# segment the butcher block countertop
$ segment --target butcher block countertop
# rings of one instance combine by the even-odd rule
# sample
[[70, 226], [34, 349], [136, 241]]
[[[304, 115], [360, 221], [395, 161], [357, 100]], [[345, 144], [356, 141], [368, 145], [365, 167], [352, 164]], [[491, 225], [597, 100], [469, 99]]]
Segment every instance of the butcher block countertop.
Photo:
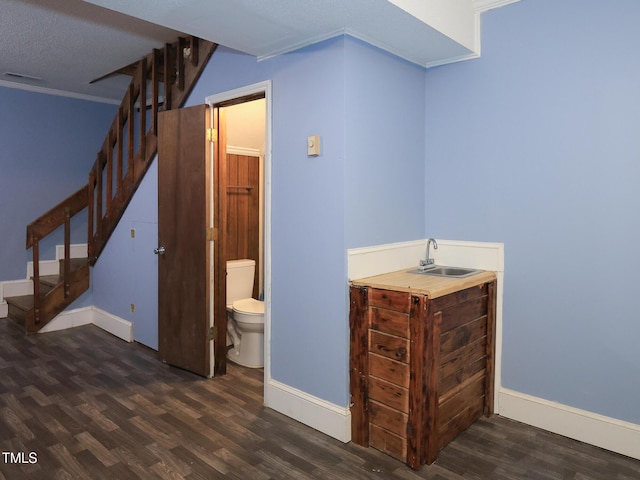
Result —
[[351, 285], [356, 286], [363, 286], [375, 288], [421, 294], [426, 295], [432, 299], [489, 282], [496, 280], [496, 276], [494, 272], [490, 271], [482, 271], [464, 278], [447, 277], [431, 275], [408, 273], [408, 269], [397, 271], [364, 278], [351, 281]]

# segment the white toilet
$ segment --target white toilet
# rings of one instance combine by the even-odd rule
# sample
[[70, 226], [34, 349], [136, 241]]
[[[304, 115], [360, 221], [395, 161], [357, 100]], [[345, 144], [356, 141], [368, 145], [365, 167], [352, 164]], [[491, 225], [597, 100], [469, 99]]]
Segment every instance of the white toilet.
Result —
[[264, 302], [252, 298], [255, 270], [255, 261], [248, 259], [228, 261], [226, 283], [227, 295], [226, 299], [227, 309], [227, 332], [233, 347], [228, 351], [227, 358], [236, 363], [248, 367], [259, 368], [264, 366]]

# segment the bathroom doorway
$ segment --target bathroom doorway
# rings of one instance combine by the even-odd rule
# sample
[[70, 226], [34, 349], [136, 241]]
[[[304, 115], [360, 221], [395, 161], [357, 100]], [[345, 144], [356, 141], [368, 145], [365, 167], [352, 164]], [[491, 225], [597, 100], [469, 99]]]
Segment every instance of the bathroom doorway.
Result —
[[262, 98], [219, 108], [221, 112], [220, 118], [226, 120], [226, 174], [226, 197], [227, 217], [224, 242], [226, 246], [227, 260], [252, 259], [256, 264], [256, 268], [252, 298], [263, 299], [264, 271], [263, 265], [264, 251], [264, 204], [263, 200], [264, 184], [264, 165], [266, 101]]
[[[219, 219], [223, 224], [220, 242], [223, 246], [223, 257], [217, 257], [212, 267], [212, 281], [210, 296], [214, 297], [215, 287], [225, 281], [226, 261], [244, 258], [255, 260], [256, 267], [252, 298], [264, 300], [264, 385], [270, 377], [270, 353], [269, 344], [271, 320], [270, 261], [270, 160], [271, 129], [270, 81], [207, 97], [206, 102], [210, 108], [212, 124], [224, 137], [217, 143], [224, 151], [215, 148], [213, 154], [219, 156], [215, 160], [225, 164], [220, 174], [222, 187], [217, 195], [224, 196], [218, 202], [225, 207]], [[212, 358], [223, 365], [216, 365], [215, 372], [223, 374], [226, 370], [226, 349], [212, 353]], [[219, 312], [227, 306], [215, 305], [211, 312], [217, 312], [214, 318], [220, 318]], [[218, 331], [218, 339], [222, 332]], [[211, 207], [212, 212], [218, 211]]]

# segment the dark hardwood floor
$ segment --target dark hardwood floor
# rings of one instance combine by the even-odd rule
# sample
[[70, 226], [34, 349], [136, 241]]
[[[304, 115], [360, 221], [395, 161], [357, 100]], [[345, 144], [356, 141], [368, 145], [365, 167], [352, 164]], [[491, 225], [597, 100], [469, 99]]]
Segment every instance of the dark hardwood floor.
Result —
[[401, 480], [502, 479], [640, 479], [640, 462], [502, 418], [481, 419], [442, 451], [437, 462], [416, 472], [380, 452], [340, 442], [262, 406], [262, 371], [229, 365], [228, 376], [207, 380], [160, 363], [154, 352], [136, 344], [128, 344], [92, 326], [26, 337], [22, 328], [10, 320], [0, 320], [0, 479], [14, 480], [25, 479], [246, 479], [396, 479]]

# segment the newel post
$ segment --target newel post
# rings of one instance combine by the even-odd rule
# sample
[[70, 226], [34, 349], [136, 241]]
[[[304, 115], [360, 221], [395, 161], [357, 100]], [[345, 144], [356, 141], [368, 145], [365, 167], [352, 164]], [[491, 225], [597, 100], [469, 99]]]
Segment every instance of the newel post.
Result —
[[37, 325], [40, 321], [40, 298], [39, 267], [39, 239], [31, 232], [31, 239], [33, 258], [33, 276], [32, 280], [33, 284], [34, 302], [33, 306], [34, 316], [34, 324]]
[[64, 285], [64, 295], [67, 299], [70, 295], [70, 219], [71, 217], [70, 210], [67, 206], [64, 211], [64, 266], [63, 271], [64, 279], [63, 277]]

